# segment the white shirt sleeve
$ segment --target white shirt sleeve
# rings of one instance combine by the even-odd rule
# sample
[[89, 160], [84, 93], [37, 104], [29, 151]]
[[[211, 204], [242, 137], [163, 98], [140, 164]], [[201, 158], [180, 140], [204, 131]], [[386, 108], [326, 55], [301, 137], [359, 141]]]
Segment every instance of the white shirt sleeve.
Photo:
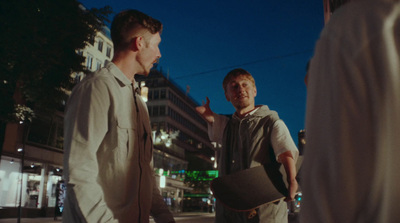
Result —
[[287, 127], [283, 121], [282, 120], [278, 120], [274, 123], [271, 135], [271, 143], [274, 150], [274, 152], [276, 156], [276, 161], [281, 162], [279, 159], [279, 155], [285, 152], [290, 151], [291, 151], [293, 157], [296, 163], [299, 153], [299, 152], [293, 140]]
[[208, 133], [209, 137], [212, 142], [218, 142], [216, 143], [222, 144], [223, 137], [223, 133], [227, 123], [228, 123], [229, 119], [228, 117], [214, 113], [214, 123], [210, 124], [208, 122]]

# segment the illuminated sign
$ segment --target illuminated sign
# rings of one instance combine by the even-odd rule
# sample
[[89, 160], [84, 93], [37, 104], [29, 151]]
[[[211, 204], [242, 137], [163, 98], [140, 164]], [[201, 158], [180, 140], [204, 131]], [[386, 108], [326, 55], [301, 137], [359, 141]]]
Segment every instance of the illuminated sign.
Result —
[[216, 170], [209, 170], [207, 171], [187, 171], [186, 174], [186, 180], [191, 181], [209, 181], [213, 180], [213, 179], [218, 177], [218, 171]]

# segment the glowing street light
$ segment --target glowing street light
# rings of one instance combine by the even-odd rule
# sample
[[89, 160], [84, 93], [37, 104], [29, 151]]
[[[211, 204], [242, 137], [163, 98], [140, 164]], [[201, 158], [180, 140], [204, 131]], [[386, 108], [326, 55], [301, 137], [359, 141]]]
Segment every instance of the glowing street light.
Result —
[[164, 175], [160, 177], [160, 188], [165, 188], [166, 184], [166, 178]]

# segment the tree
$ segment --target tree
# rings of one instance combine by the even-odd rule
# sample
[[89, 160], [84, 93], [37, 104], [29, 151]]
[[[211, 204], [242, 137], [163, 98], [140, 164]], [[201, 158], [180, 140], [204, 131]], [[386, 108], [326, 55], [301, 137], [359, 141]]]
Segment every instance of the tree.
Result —
[[62, 108], [62, 104], [66, 99], [65, 90], [72, 90], [73, 84], [71, 73], [76, 72], [87, 72], [82, 64], [86, 59], [76, 51], [84, 48], [92, 36], [104, 26], [105, 22], [109, 22], [107, 18], [112, 12], [111, 7], [107, 6], [103, 8], [87, 10], [82, 7], [77, 0], [64, 0], [60, 1], [48, 0], [13, 0], [13, 1], [0, 1], [0, 23], [2, 30], [0, 37], [0, 122], [8, 122], [18, 119], [16, 115], [17, 108], [25, 113], [29, 119], [29, 109], [44, 112], [50, 115], [56, 110]]

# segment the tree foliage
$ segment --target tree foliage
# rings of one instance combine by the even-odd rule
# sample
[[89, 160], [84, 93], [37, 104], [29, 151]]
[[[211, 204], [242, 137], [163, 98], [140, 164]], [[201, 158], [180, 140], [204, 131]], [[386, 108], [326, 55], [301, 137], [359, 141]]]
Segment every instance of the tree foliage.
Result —
[[86, 72], [83, 63], [86, 59], [76, 51], [84, 48], [92, 36], [102, 28], [112, 10], [109, 6], [99, 9], [85, 10], [77, 0], [13, 0], [0, 2], [0, 23], [2, 30], [0, 36], [0, 91], [1, 95], [0, 106], [0, 121], [9, 121], [16, 117], [15, 112], [16, 105], [21, 104], [36, 111], [54, 112], [56, 109], [60, 109], [66, 97], [65, 90], [70, 90], [73, 85], [71, 74], [75, 72]]

